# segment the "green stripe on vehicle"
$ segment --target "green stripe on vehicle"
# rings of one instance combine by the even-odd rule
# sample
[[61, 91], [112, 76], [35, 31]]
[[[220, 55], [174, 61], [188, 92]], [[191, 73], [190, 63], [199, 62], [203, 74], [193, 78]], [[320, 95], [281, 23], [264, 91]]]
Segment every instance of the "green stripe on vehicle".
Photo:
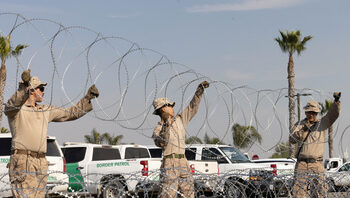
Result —
[[67, 172], [69, 175], [69, 183], [68, 192], [83, 192], [84, 190], [83, 186], [84, 182], [83, 178], [80, 171], [78, 167], [79, 167], [78, 163], [68, 163], [66, 164]]
[[0, 158], [0, 163], [4, 163], [5, 164], [9, 163], [10, 159], [11, 158]]

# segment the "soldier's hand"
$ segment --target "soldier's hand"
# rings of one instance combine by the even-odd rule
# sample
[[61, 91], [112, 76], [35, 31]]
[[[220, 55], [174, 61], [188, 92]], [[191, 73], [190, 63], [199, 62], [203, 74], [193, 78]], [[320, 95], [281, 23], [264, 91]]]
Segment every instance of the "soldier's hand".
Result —
[[304, 124], [303, 131], [309, 131], [313, 124], [311, 123], [307, 120]]
[[32, 70], [29, 69], [24, 71], [23, 72], [21, 75], [22, 80], [25, 85], [28, 86], [30, 81], [31, 77], [30, 71]]
[[94, 99], [92, 98], [97, 98], [99, 96], [99, 92], [95, 85], [92, 85], [89, 89], [85, 97], [89, 100]]
[[206, 81], [204, 81], [197, 86], [200, 88], [208, 88], [209, 87], [209, 83]]
[[335, 103], [336, 102], [338, 102], [341, 96], [341, 92], [334, 92], [333, 95]]

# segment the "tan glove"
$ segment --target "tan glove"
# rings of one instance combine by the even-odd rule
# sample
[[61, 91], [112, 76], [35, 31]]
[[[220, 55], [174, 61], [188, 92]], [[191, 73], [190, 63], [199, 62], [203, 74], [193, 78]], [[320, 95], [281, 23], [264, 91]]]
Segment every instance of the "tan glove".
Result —
[[89, 89], [85, 97], [86, 99], [90, 100], [98, 97], [99, 96], [99, 92], [95, 85], [92, 85]]
[[313, 123], [312, 123], [307, 120], [304, 124], [303, 131], [309, 131], [313, 125]]
[[209, 87], [209, 83], [206, 81], [204, 81], [197, 86], [200, 88], [208, 88]]
[[21, 75], [22, 80], [25, 85], [28, 86], [30, 81], [31, 77], [30, 71], [32, 70], [29, 69], [24, 71], [23, 72]]

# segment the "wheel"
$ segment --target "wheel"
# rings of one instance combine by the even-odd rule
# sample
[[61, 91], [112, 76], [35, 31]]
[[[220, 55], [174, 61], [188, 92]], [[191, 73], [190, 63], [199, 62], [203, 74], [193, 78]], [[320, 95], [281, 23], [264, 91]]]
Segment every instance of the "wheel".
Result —
[[103, 198], [127, 198], [127, 193], [123, 185], [120, 181], [114, 181], [110, 182], [104, 186], [102, 196], [103, 194]]
[[227, 198], [238, 198], [245, 197], [245, 194], [244, 185], [240, 182], [236, 180], [231, 180], [227, 182], [226, 181], [224, 188], [224, 197]]

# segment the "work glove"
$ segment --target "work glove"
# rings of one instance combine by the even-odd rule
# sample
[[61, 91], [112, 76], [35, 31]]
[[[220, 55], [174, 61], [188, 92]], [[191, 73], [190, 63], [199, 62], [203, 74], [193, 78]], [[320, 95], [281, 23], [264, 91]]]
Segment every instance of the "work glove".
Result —
[[341, 92], [335, 92], [333, 93], [334, 101], [334, 102], [338, 102], [341, 96]]
[[313, 123], [312, 123], [308, 120], [306, 120], [304, 124], [303, 131], [309, 131], [313, 125]]
[[30, 71], [32, 70], [29, 69], [24, 71], [23, 72], [21, 75], [22, 80], [24, 84], [24, 85], [28, 86], [30, 81], [31, 77]]
[[209, 83], [206, 81], [204, 81], [198, 85], [198, 88], [204, 88], [202, 89], [207, 88], [209, 87]]
[[85, 97], [86, 99], [90, 100], [98, 97], [99, 96], [99, 92], [95, 85], [92, 85], [89, 89]]

